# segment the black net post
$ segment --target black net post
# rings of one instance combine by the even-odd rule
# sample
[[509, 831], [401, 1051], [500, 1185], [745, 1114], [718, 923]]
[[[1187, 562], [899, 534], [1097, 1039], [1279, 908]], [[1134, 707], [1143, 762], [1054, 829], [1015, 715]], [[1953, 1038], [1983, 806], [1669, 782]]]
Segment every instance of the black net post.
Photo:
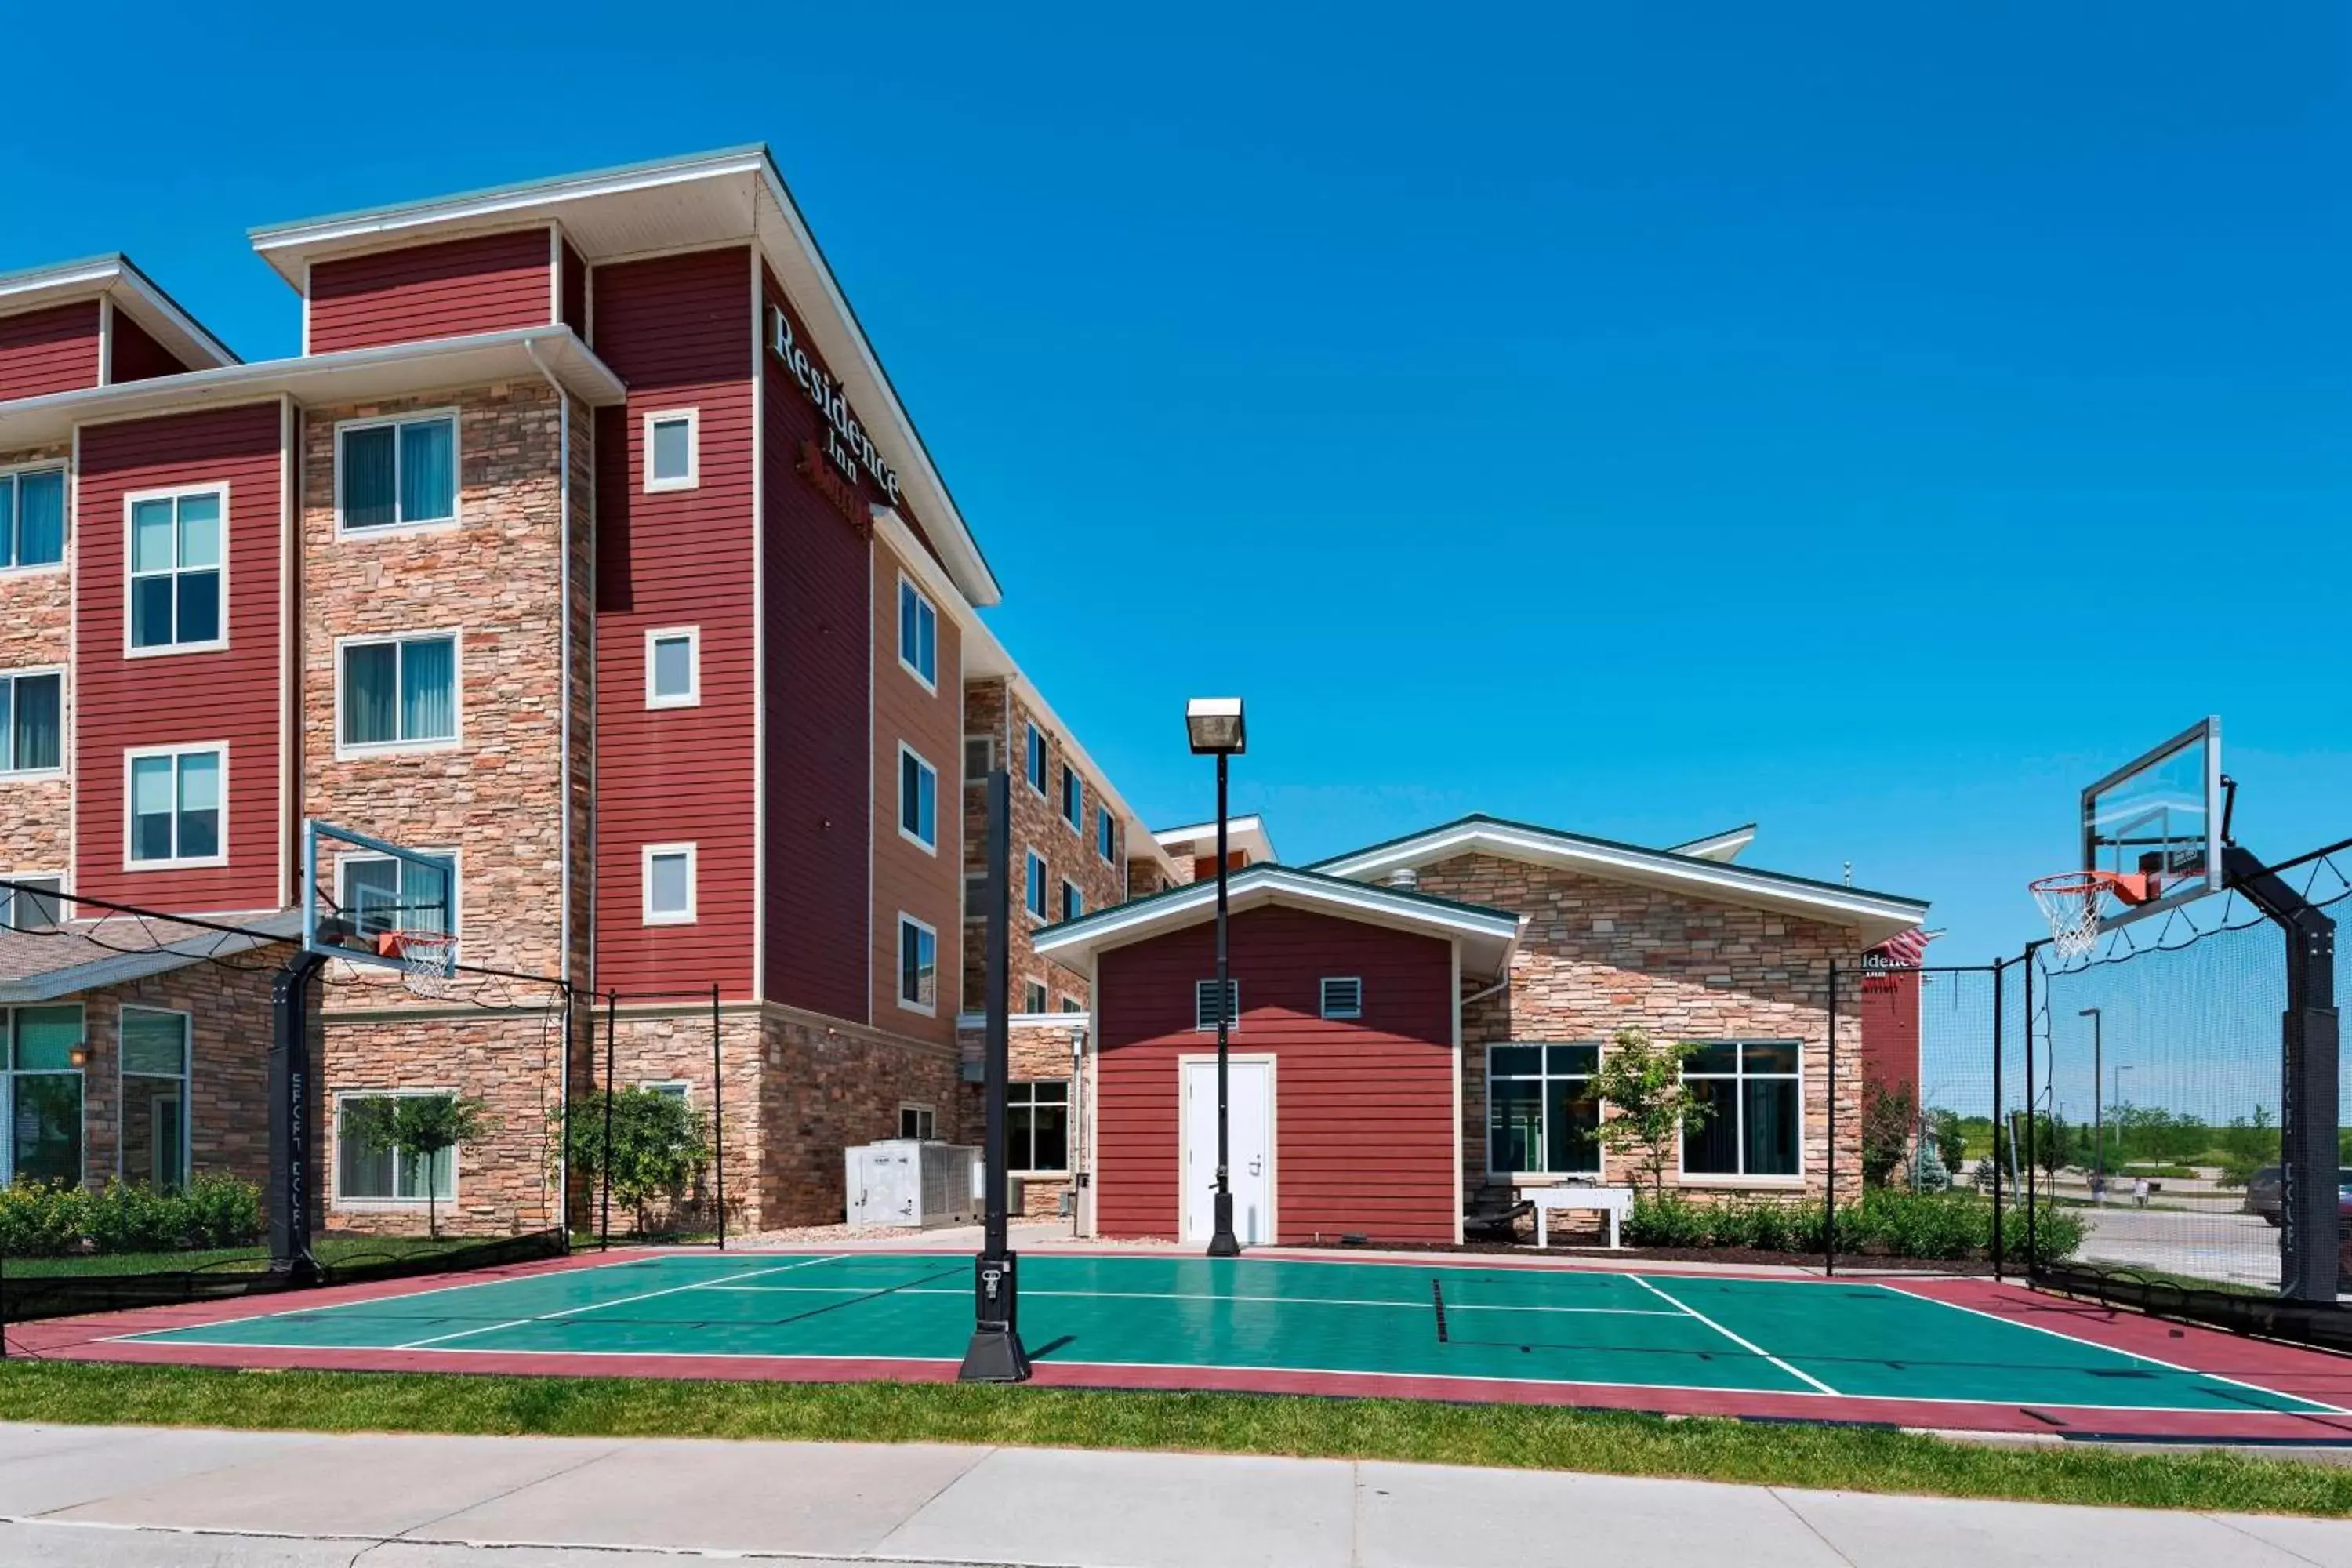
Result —
[[1026, 1382], [1032, 1370], [1018, 1328], [1017, 1258], [1009, 1247], [1006, 1119], [1009, 1048], [1011, 790], [1009, 773], [1000, 766], [987, 777], [988, 820], [983, 912], [986, 918], [984, 1062], [985, 1131], [983, 1146], [986, 1228], [982, 1250], [975, 1260], [974, 1297], [975, 1328], [959, 1374], [961, 1382]]
[[2004, 1271], [2003, 1193], [2001, 1147], [2004, 1139], [2003, 1068], [2006, 962], [1996, 962], [1993, 971], [1993, 1006], [1990, 1124], [1993, 1137], [1988, 1157], [1992, 1168], [1990, 1258], [1994, 1279], [1999, 1281]]
[[1836, 1215], [1835, 1184], [1837, 1148], [1837, 1090], [1839, 971], [1835, 957], [1829, 961], [1827, 1013], [1828, 1038], [1826, 1079], [1827, 1101], [1827, 1155], [1824, 1173], [1823, 1215], [1824, 1275], [1833, 1277], [1836, 1260]]
[[290, 1285], [316, 1284], [320, 1273], [312, 1251], [310, 1216], [315, 1181], [310, 1022], [311, 990], [325, 960], [306, 949], [290, 957], [273, 980], [273, 1045], [268, 1062], [271, 1209], [268, 1226], [272, 1271]]
[[2025, 1097], [2022, 1141], [2024, 1224], [2028, 1269], [2031, 1273], [2038, 1256], [2036, 1219], [2039, 1186], [2036, 1167], [2036, 1147], [2034, 1072], [2036, 961], [2030, 957], [2025, 961], [2023, 977], [2023, 1074]]
[[713, 1144], [717, 1246], [723, 1252], [727, 1242], [727, 1214], [725, 1179], [725, 1135], [724, 1131], [721, 992], [716, 982], [711, 988]]
[[606, 993], [605, 1073], [603, 1092], [603, 1129], [599, 1168], [601, 1185], [599, 1227], [600, 1249], [610, 1249], [610, 1206], [612, 1178], [614, 1076], [615, 1072], [617, 992]]

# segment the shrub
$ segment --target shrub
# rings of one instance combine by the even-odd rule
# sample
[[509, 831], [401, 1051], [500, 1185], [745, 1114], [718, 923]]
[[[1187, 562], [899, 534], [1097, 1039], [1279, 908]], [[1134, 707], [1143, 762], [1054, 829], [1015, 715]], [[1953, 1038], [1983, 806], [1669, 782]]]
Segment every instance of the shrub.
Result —
[[89, 1195], [78, 1188], [23, 1179], [0, 1192], [0, 1251], [9, 1256], [47, 1257], [61, 1255], [73, 1247], [82, 1236]]
[[[633, 1215], [638, 1235], [651, 1234], [654, 1200], [667, 1198], [674, 1213], [704, 1177], [713, 1154], [709, 1132], [702, 1117], [679, 1099], [641, 1088], [628, 1086], [613, 1094], [610, 1102], [611, 1195], [614, 1203]], [[563, 1110], [551, 1114], [551, 1122], [566, 1136], [572, 1173], [592, 1191], [604, 1180], [607, 1130], [605, 1100], [600, 1094], [572, 1102], [568, 1130]]]
[[1637, 1193], [1623, 1228], [1623, 1241], [1635, 1247], [1685, 1247], [1705, 1246], [1709, 1244], [1709, 1220], [1706, 1212], [1676, 1194], [1656, 1196]]
[[14, 1257], [58, 1256], [86, 1245], [101, 1254], [249, 1247], [260, 1238], [266, 1225], [258, 1186], [229, 1176], [205, 1175], [177, 1193], [116, 1180], [97, 1192], [27, 1181], [0, 1190], [0, 1253]]
[[[1706, 1207], [1671, 1191], [1662, 1198], [1637, 1194], [1623, 1232], [1628, 1246], [1664, 1247], [1722, 1247], [1818, 1255], [1822, 1250], [1825, 1216], [1821, 1204], [1799, 1200], [1737, 1197]], [[1833, 1216], [1838, 1251], [1955, 1261], [1988, 1256], [1991, 1242], [1992, 1205], [1971, 1194], [1916, 1194], [1893, 1188], [1867, 1190], [1859, 1201], [1840, 1205]], [[2081, 1245], [2085, 1223], [2074, 1213], [2046, 1202], [2039, 1206], [2034, 1224], [2036, 1263], [2063, 1261]], [[2027, 1260], [2027, 1217], [2021, 1205], [2003, 1211], [2003, 1238], [2007, 1256], [2021, 1264]]]
[[251, 1247], [261, 1239], [268, 1226], [260, 1189], [256, 1184], [227, 1176], [198, 1176], [179, 1196], [188, 1211], [190, 1246], [211, 1248]]

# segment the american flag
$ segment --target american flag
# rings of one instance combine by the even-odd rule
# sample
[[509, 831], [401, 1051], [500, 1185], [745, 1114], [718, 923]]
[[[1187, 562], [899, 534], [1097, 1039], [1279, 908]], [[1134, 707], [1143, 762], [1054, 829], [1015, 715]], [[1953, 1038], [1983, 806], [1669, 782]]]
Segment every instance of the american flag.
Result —
[[1864, 954], [1866, 963], [1898, 968], [1916, 968], [1922, 963], [1927, 945], [1937, 934], [1916, 926], [1878, 944]]

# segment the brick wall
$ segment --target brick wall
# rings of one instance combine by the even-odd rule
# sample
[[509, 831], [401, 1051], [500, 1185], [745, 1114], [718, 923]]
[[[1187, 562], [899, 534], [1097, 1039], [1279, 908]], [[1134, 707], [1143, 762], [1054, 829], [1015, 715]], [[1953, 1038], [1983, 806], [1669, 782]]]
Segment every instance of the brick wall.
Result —
[[[1011, 1083], [1065, 1080], [1071, 1083], [1067, 1148], [1072, 1172], [1083, 1163], [1082, 1105], [1086, 1079], [1092, 1068], [1092, 1054], [1086, 1057], [1076, 1079], [1071, 1072], [1071, 1042], [1073, 1035], [1092, 1029], [1089, 1018], [1074, 1014], [1066, 1018], [1024, 1020], [1010, 1027], [1008, 1042], [1008, 1071]], [[953, 1129], [942, 1122], [941, 1135], [975, 1147], [985, 1147], [984, 1084], [967, 1080], [961, 1085]], [[1030, 1217], [1055, 1216], [1074, 1177], [1070, 1173], [1019, 1173], [1024, 1175], [1024, 1197], [1022, 1213]], [[963, 1060], [973, 1064], [982, 1059], [983, 1040], [980, 1029], [966, 1027], [961, 1034]]]
[[[1667, 1175], [1668, 1182], [1693, 1191], [1820, 1192], [1829, 1152], [1827, 972], [1832, 955], [1851, 955], [1862, 945], [1853, 930], [1475, 854], [1422, 868], [1421, 891], [1521, 913], [1524, 922], [1507, 991], [1466, 1009], [1463, 1026], [1463, 1148], [1466, 1185], [1476, 1185], [1487, 1172], [1485, 1046], [1501, 1041], [1604, 1042], [1620, 1027], [1637, 1024], [1667, 1041], [1752, 1038], [1801, 1040], [1803, 1178], [1755, 1179]], [[1848, 1011], [1838, 1025], [1837, 1166], [1842, 1185], [1859, 1181], [1861, 1025]], [[1616, 1184], [1633, 1179], [1631, 1160], [1603, 1152], [1603, 1178]]]
[[[40, 667], [64, 667], [70, 661], [71, 584], [67, 565], [55, 568], [0, 573], [0, 673]], [[71, 864], [71, 786], [70, 774], [28, 779], [0, 778], [0, 874], [66, 874]], [[70, 445], [58, 445], [0, 453], [0, 469], [64, 460], [70, 456]], [[70, 746], [72, 680], [66, 679], [65, 743]], [[68, 518], [68, 561], [78, 518]]]
[[844, 1149], [898, 1135], [899, 1104], [911, 1101], [932, 1105], [942, 1123], [952, 1120], [958, 1094], [958, 1059], [954, 1047], [925, 1044], [772, 1007], [762, 1027], [763, 1067], [760, 1115], [764, 1154], [756, 1221], [765, 1226], [841, 1223], [846, 1213]]

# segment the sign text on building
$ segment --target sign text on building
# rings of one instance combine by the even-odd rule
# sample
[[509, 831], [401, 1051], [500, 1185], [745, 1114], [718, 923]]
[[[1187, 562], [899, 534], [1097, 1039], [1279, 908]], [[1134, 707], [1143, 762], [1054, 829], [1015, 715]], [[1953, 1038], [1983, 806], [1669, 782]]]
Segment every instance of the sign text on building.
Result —
[[788, 316], [780, 306], [770, 304], [771, 348], [826, 419], [837, 439], [876, 481], [894, 506], [900, 499], [900, 480], [860, 423], [839, 383], [830, 376], [796, 341]]

